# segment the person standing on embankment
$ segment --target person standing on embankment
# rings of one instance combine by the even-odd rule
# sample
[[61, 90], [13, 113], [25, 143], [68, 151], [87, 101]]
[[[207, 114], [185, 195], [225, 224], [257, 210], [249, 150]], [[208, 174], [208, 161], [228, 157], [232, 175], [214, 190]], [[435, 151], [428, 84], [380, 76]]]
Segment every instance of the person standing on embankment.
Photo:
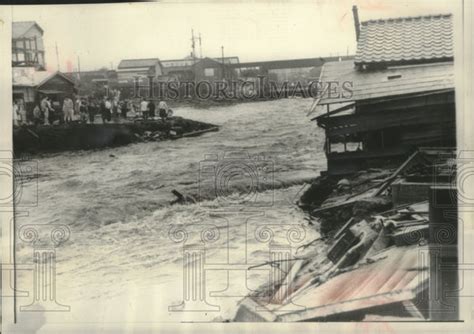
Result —
[[112, 104], [110, 98], [104, 98], [103, 106], [102, 104], [101, 106], [103, 123], [110, 122], [112, 117]]
[[48, 98], [46, 95], [41, 101], [41, 108], [44, 118], [44, 123], [45, 125], [49, 125], [49, 113], [52, 108]]
[[168, 115], [168, 109], [169, 109], [165, 101], [161, 100], [163, 101], [160, 101], [158, 106], [159, 112], [159, 116], [164, 122]]
[[146, 120], [148, 117], [148, 102], [143, 98], [140, 104], [140, 111], [142, 115], [142, 117]]
[[66, 97], [63, 102], [63, 106], [64, 122], [67, 123], [72, 122], [73, 118], [74, 106], [74, 104], [71, 98], [67, 97]]
[[18, 106], [16, 101], [14, 99], [12, 108], [13, 114], [13, 122], [14, 126], [18, 126], [19, 125], [18, 118], [19, 120], [18, 110]]
[[35, 126], [37, 126], [41, 124], [42, 122], [41, 108], [40, 105], [36, 104], [33, 110], [33, 122]]
[[154, 100], [150, 100], [148, 104], [148, 108], [149, 116], [152, 120], [155, 116], [155, 109], [156, 107], [153, 101]]

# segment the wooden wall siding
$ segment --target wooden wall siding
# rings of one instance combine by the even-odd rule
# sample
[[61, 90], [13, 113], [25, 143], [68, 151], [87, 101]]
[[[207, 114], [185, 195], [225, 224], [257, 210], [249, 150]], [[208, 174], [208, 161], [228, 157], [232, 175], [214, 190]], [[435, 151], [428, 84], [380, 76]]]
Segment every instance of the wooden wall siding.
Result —
[[447, 105], [451, 103], [454, 107], [455, 97], [454, 90], [448, 89], [450, 90], [443, 90], [432, 92], [409, 95], [398, 98], [391, 98], [366, 101], [358, 101], [356, 113], [385, 112], [395, 110], [405, 110], [410, 108], [436, 106], [443, 104]]
[[405, 111], [395, 111], [373, 114], [358, 114], [342, 116], [336, 116], [322, 119], [317, 123], [322, 123], [326, 130], [326, 135], [331, 138], [336, 136], [353, 134], [361, 132], [365, 132], [394, 127], [401, 127], [409, 125], [416, 125], [449, 122], [455, 120], [454, 106], [450, 105], [438, 106], [439, 107], [413, 109]]

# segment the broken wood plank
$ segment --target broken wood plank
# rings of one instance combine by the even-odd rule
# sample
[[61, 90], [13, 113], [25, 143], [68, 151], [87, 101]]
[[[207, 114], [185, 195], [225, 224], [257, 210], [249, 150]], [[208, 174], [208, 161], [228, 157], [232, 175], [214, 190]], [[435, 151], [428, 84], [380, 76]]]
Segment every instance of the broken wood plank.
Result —
[[312, 215], [315, 214], [329, 210], [342, 207], [351, 204], [353, 204], [357, 201], [355, 200], [349, 200], [351, 201], [347, 201], [340, 203], [336, 203], [338, 204], [331, 205], [317, 209], [313, 210], [311, 213]]
[[410, 300], [406, 300], [408, 301], [403, 301], [402, 304], [405, 309], [412, 317], [417, 319], [420, 320], [425, 320], [425, 318], [414, 302]]
[[341, 228], [334, 236], [334, 239], [338, 239], [351, 225], [355, 223], [355, 221], [354, 217], [351, 217]]
[[288, 297], [288, 292], [291, 285], [299, 271], [303, 265], [305, 261], [303, 260], [299, 260], [294, 263], [291, 267], [280, 287], [274, 295], [271, 302], [272, 303], [284, 304]]
[[282, 262], [288, 262], [292, 261], [305, 260], [310, 258], [304, 257], [300, 258], [284, 259], [279, 260], [269, 261], [264, 262], [260, 264], [254, 265], [247, 268], [247, 270], [249, 270], [263, 266], [268, 265], [272, 266], [276, 264], [278, 264]]
[[390, 185], [398, 176], [401, 172], [403, 172], [419, 153], [419, 151], [417, 150], [395, 171], [381, 186], [373, 195], [374, 197], [378, 196], [386, 190]]
[[270, 310], [265, 308], [265, 306], [261, 305], [251, 298], [247, 297], [241, 302], [239, 306], [236, 314], [233, 320], [235, 322], [274, 322], [276, 319], [276, 315]]

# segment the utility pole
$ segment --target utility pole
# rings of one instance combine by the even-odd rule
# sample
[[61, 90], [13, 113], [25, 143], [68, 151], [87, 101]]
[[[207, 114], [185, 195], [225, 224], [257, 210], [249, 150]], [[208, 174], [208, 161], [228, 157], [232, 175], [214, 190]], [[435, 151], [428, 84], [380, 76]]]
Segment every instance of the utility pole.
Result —
[[356, 5], [355, 4], [352, 8], [353, 15], [354, 21], [355, 31], [356, 37], [356, 41], [360, 40], [359, 39], [360, 33], [360, 24], [358, 12], [358, 9]]
[[196, 56], [195, 49], [195, 42], [194, 31], [192, 28], [192, 36], [191, 40], [192, 52], [193, 63], [195, 63], [195, 57], [196, 59], [195, 54]]
[[200, 55], [201, 60], [202, 58], [202, 50], [201, 37], [201, 33], [199, 33], [199, 43]]
[[225, 78], [225, 71], [224, 56], [224, 46], [221, 46], [221, 50], [222, 64], [222, 75], [224, 81]]
[[56, 49], [57, 65], [57, 70], [60, 71], [60, 65], [59, 58], [59, 54], [57, 42], [55, 44]]
[[80, 81], [81, 70], [80, 69], [80, 58], [78, 54], [77, 58], [78, 66], [78, 77]]

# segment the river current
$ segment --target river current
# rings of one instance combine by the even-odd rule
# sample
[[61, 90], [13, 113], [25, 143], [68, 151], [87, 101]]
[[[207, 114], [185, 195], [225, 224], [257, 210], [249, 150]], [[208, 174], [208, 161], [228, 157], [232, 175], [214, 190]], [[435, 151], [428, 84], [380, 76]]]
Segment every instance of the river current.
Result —
[[[28, 209], [28, 215], [17, 216], [17, 226], [41, 224], [63, 224], [69, 229], [69, 240], [55, 246], [56, 262], [56, 299], [59, 304], [70, 306], [69, 312], [47, 312], [44, 321], [60, 323], [146, 322], [208, 321], [231, 318], [237, 301], [266, 281], [271, 273], [271, 267], [265, 265], [246, 272], [245, 268], [270, 260], [270, 248], [277, 246], [294, 253], [298, 246], [316, 238], [319, 234], [308, 223], [306, 214], [294, 204], [310, 179], [316, 177], [327, 166], [323, 149], [324, 133], [305, 115], [313, 101], [309, 99], [286, 99], [201, 109], [186, 107], [174, 108], [177, 116], [217, 124], [221, 130], [192, 138], [184, 138], [172, 141], [141, 143], [94, 151], [66, 152], [35, 157], [38, 163], [37, 195], [38, 205]], [[180, 304], [188, 293], [204, 294], [207, 306], [197, 305], [197, 312], [174, 312], [173, 305]], [[196, 254], [204, 254], [204, 262], [198, 264], [205, 274], [205, 278], [187, 278], [199, 286], [201, 290], [185, 286], [186, 267], [201, 261]], [[17, 240], [17, 261], [21, 264], [33, 264], [31, 244]], [[18, 274], [18, 290], [31, 290], [34, 282], [30, 270]], [[198, 200], [195, 204], [169, 204], [174, 200], [173, 189]], [[212, 169], [222, 166], [222, 161], [230, 161], [217, 182], [219, 190], [213, 189]], [[18, 299], [18, 305], [30, 304], [31, 296]]]

